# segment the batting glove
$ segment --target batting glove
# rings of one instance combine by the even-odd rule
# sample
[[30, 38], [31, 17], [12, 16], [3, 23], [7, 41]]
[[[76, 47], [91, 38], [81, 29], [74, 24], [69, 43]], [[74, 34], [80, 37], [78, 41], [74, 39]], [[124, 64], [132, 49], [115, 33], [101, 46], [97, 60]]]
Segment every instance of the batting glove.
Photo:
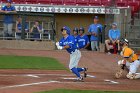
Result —
[[58, 49], [61, 50], [64, 48], [62, 46], [58, 46]]

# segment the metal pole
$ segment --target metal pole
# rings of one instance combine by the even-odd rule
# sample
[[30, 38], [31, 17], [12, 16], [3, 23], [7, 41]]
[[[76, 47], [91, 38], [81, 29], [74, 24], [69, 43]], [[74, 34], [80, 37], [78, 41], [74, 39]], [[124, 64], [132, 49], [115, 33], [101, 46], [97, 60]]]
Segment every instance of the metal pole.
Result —
[[23, 13], [22, 18], [22, 28], [21, 35], [21, 39], [23, 39], [24, 41], [25, 37], [25, 27], [26, 17]]

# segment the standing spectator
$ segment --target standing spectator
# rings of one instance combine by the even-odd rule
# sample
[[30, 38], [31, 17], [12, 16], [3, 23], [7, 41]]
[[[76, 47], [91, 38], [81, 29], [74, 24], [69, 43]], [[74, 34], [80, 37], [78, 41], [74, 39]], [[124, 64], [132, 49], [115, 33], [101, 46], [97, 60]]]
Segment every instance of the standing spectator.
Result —
[[37, 21], [36, 20], [32, 28], [31, 29], [31, 33], [33, 33], [33, 38], [37, 40], [40, 39], [40, 33], [42, 32], [42, 28], [39, 26], [39, 22]]
[[[21, 39], [22, 26], [22, 19], [19, 15], [18, 17], [18, 20], [16, 22], [16, 39]], [[25, 32], [27, 33], [29, 30], [28, 23], [26, 21], [25, 26]]]
[[99, 47], [98, 43], [99, 37], [98, 36], [99, 32], [98, 31], [102, 32], [102, 25], [98, 23], [99, 21], [99, 20], [98, 16], [95, 16], [93, 21], [94, 23], [89, 26], [88, 31], [91, 36], [90, 39], [91, 43], [91, 47], [92, 51], [96, 51], [95, 50], [99, 51]]
[[111, 55], [110, 50], [109, 43], [112, 43], [114, 45], [118, 44], [117, 45], [118, 50], [117, 48], [118, 52], [120, 52], [120, 40], [119, 42], [120, 35], [120, 31], [117, 27], [117, 23], [113, 23], [112, 25], [112, 29], [110, 29], [108, 35], [109, 39], [105, 41], [106, 47], [109, 55], [110, 53]]
[[84, 34], [85, 31], [83, 27], [80, 27], [79, 29], [78, 42], [78, 48], [81, 49], [86, 49], [89, 45], [89, 40], [88, 36]]
[[5, 13], [6, 15], [4, 17], [4, 36], [7, 37], [12, 37], [12, 33], [13, 23], [13, 15], [9, 14], [12, 13], [16, 13], [15, 7], [11, 5], [12, 1], [11, 0], [7, 0], [7, 2], [5, 6], [3, 8], [2, 6], [1, 12]]

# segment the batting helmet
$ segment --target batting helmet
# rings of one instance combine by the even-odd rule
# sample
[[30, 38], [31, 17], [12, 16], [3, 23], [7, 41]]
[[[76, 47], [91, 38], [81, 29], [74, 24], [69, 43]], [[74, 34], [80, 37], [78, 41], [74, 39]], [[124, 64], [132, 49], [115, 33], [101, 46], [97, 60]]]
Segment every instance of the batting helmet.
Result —
[[72, 30], [78, 33], [79, 29], [76, 27]]
[[67, 34], [70, 35], [70, 28], [67, 26], [63, 26], [65, 27], [62, 27], [61, 31], [66, 30]]
[[12, 0], [7, 0], [7, 3], [12, 3]]
[[83, 27], [81, 27], [80, 26], [79, 31], [83, 31], [84, 34], [84, 30], [85, 31]]

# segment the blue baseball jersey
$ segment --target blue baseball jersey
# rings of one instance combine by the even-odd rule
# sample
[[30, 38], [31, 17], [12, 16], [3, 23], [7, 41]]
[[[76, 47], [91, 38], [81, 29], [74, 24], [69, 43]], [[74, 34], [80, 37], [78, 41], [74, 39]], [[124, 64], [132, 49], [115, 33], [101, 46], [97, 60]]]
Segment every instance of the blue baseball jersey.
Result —
[[[9, 23], [13, 23], [13, 15], [7, 14], [4, 16], [4, 23], [9, 24]], [[1, 8], [3, 9], [1, 10], [6, 11], [15, 11], [15, 7], [14, 6], [10, 6], [10, 7], [5, 6]]]
[[78, 34], [77, 36], [72, 35], [74, 38], [76, 43], [77, 41], [78, 43]]
[[65, 39], [64, 37], [59, 41], [59, 45], [62, 46], [66, 46], [67, 45], [71, 47], [67, 49], [66, 49], [69, 54], [70, 52], [70, 54], [76, 50], [77, 48], [76, 44], [75, 39], [72, 35], [68, 35]]
[[[19, 23], [17, 25], [18, 30], [22, 30], [22, 25], [23, 24]], [[28, 23], [26, 21], [25, 25], [25, 29], [28, 30], [29, 28], [28, 27]]]
[[[88, 29], [88, 32], [92, 33], [93, 32], [97, 34], [98, 34], [98, 30], [99, 28], [102, 33], [102, 25], [100, 24], [91, 24]], [[98, 37], [93, 35], [91, 35], [90, 40], [93, 41], [98, 41]]]
[[111, 38], [113, 40], [119, 39], [120, 37], [120, 30], [118, 29], [112, 29], [108, 31], [110, 32], [108, 34], [109, 38]]
[[89, 42], [90, 44], [89, 39], [87, 35], [80, 36], [79, 34], [78, 39], [78, 47], [79, 49], [84, 48]]

